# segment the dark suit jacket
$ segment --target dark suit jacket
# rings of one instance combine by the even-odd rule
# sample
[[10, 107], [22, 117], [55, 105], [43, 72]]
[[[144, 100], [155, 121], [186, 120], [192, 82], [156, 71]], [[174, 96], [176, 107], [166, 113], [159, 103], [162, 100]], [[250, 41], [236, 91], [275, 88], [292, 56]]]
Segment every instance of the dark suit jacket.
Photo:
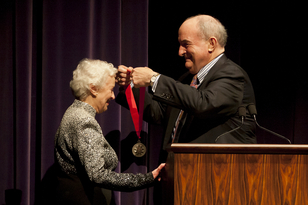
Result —
[[[242, 68], [223, 55], [211, 69], [198, 89], [189, 86], [193, 76], [188, 72], [181, 77], [178, 82], [162, 74], [158, 81], [157, 87], [153, 95], [146, 93], [145, 97], [144, 112], [144, 118], [147, 122], [163, 124], [165, 129], [164, 148], [169, 142], [176, 120], [181, 109], [185, 111], [183, 124], [177, 133], [176, 142], [185, 143], [215, 143], [215, 139], [221, 134], [239, 126], [241, 121], [238, 115], [238, 110], [239, 106], [255, 102], [253, 87], [247, 74]], [[243, 126], [235, 132], [225, 135], [218, 139], [217, 143], [256, 143], [255, 132], [255, 124], [252, 118], [247, 117]], [[123, 93], [120, 92], [115, 101], [123, 105]], [[138, 89], [133, 89], [134, 94], [136, 99], [138, 99]]]

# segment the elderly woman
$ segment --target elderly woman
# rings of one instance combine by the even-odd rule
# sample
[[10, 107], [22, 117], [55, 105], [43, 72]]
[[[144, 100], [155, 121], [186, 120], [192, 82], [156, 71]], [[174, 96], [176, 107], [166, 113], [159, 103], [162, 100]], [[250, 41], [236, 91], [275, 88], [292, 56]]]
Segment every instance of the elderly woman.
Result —
[[73, 74], [73, 78], [70, 83], [70, 86], [76, 99], [70, 107], [66, 110], [56, 134], [55, 139], [55, 161], [59, 171], [57, 175], [58, 183], [56, 190], [55, 204], [106, 204], [106, 196], [102, 192], [102, 187], [109, 190], [127, 191], [131, 191], [144, 188], [151, 185], [158, 176], [165, 164], [162, 164], [152, 172], [145, 174], [117, 173], [113, 171], [116, 167], [118, 163], [117, 155], [113, 149], [105, 139], [100, 126], [95, 119], [96, 113], [102, 113], [108, 109], [109, 102], [115, 98], [113, 90], [115, 85], [115, 76], [117, 69], [110, 63], [98, 60], [84, 59], [79, 64]]

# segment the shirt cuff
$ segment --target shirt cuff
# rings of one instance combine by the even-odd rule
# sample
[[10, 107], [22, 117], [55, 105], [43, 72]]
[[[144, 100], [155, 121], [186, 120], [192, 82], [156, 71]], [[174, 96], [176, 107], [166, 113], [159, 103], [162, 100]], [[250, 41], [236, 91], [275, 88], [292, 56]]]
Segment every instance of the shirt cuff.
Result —
[[154, 94], [158, 83], [158, 81], [161, 75], [160, 73], [156, 78], [154, 82], [152, 88], [152, 92], [153, 90]]

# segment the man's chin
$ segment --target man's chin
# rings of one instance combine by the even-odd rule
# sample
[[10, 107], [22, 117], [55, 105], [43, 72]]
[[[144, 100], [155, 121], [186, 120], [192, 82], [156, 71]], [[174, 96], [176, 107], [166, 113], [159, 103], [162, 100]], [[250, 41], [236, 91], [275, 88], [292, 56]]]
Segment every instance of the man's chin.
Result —
[[187, 62], [186, 60], [185, 66], [190, 72], [195, 69], [192, 68], [194, 68], [192, 62], [190, 61]]
[[195, 75], [196, 74], [196, 70], [192, 67], [186, 67], [189, 71], [191, 74]]
[[188, 60], [186, 60], [185, 65], [185, 67], [189, 69], [190, 68], [193, 66], [192, 62]]
[[189, 66], [188, 68], [186, 65], [187, 70], [192, 74], [194, 74], [194, 70], [193, 67]]
[[193, 69], [192, 68], [192, 65], [187, 63], [185, 63], [185, 67], [189, 70]]

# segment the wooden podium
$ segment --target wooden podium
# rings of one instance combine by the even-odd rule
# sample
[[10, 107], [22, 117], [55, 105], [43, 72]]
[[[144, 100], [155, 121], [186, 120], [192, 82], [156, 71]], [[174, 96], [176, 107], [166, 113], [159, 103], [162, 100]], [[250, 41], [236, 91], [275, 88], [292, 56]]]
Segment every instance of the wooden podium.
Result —
[[163, 203], [168, 205], [172, 204], [179, 205], [304, 205], [308, 204], [308, 145], [272, 145], [256, 144], [252, 145], [236, 144], [195, 144], [173, 143], [169, 149], [169, 154], [166, 166], [166, 171], [163, 176], [162, 184], [163, 188]]

